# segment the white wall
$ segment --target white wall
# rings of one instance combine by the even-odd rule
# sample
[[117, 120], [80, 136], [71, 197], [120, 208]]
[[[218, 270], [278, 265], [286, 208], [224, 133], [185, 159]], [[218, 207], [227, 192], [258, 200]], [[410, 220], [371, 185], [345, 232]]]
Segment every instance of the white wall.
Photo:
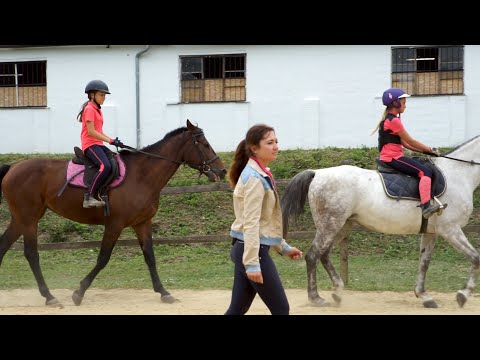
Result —
[[[262, 122], [275, 126], [281, 149], [376, 146], [377, 136], [369, 134], [382, 113], [381, 94], [390, 84], [391, 45], [224, 45], [220, 46], [198, 45], [155, 45], [140, 57], [140, 146], [146, 146], [161, 139], [167, 132], [185, 124], [187, 118], [198, 123], [204, 130], [214, 149], [218, 151], [233, 151], [250, 125]], [[105, 119], [104, 131], [111, 137], [118, 136], [125, 143], [136, 147], [135, 55], [146, 46], [111, 46], [100, 45], [17, 49], [0, 49], [0, 62], [14, 60], [47, 60], [48, 109], [0, 109], [0, 153], [19, 152], [71, 152], [74, 145], [79, 145], [80, 124], [75, 119], [81, 105], [86, 99], [84, 88], [87, 82], [97, 78], [106, 81], [111, 91], [103, 107]], [[480, 99], [480, 85], [475, 80], [480, 74], [480, 46], [467, 45], [465, 49], [465, 96], [433, 96], [409, 98], [402, 118], [411, 136], [431, 146], [454, 146], [480, 133], [479, 110], [475, 105]], [[223, 53], [247, 53], [247, 103], [180, 104], [179, 55], [201, 55]]]
[[136, 143], [135, 124], [135, 53], [141, 50], [144, 46], [128, 47], [114, 47], [108, 48], [104, 45], [99, 46], [84, 46], [33, 48], [0, 50], [0, 62], [15, 60], [25, 61], [30, 60], [47, 60], [47, 109], [0, 109], [0, 153], [29, 153], [33, 152], [46, 153], [62, 153], [73, 152], [73, 146], [80, 146], [80, 136], [81, 124], [75, 119], [82, 104], [88, 99], [84, 91], [86, 84], [93, 79], [102, 79], [107, 83], [111, 92], [102, 107], [105, 118], [104, 131], [112, 137], [119, 135], [125, 143]]

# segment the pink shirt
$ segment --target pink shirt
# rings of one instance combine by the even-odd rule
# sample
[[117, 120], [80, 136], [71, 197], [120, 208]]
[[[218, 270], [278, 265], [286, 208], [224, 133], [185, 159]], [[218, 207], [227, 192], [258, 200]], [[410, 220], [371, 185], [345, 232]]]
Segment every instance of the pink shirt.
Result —
[[[394, 159], [397, 159], [404, 156], [403, 149], [403, 145], [399, 144], [389, 143], [384, 145], [380, 153], [380, 161], [390, 162]], [[391, 120], [385, 120], [383, 125], [385, 130], [391, 130], [391, 134], [396, 135], [401, 131], [405, 129], [401, 121], [400, 117], [396, 117]]]
[[103, 145], [103, 141], [93, 137], [88, 134], [88, 130], [86, 126], [86, 121], [93, 121], [95, 130], [100, 133], [104, 135], [103, 130], [103, 125], [104, 121], [102, 111], [94, 104], [90, 100], [83, 111], [82, 118], [81, 141], [83, 153], [89, 147], [93, 145]]

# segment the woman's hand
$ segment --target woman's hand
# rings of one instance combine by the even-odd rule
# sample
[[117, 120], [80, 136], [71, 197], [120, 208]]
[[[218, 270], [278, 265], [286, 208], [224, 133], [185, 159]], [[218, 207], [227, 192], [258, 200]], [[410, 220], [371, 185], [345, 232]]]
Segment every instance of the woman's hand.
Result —
[[263, 277], [261, 272], [246, 272], [247, 276], [250, 281], [252, 281], [256, 283], [263, 284]]
[[292, 247], [291, 249], [286, 255], [292, 259], [296, 260], [302, 258], [303, 252], [296, 248], [297, 247]]

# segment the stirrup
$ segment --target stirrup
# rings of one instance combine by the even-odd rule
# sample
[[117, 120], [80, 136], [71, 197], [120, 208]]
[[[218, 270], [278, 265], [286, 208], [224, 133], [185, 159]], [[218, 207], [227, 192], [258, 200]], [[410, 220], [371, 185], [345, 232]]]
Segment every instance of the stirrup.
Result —
[[433, 198], [440, 206], [439, 210], [437, 212], [437, 216], [438, 216], [442, 215], [443, 211], [447, 208], [448, 204], [447, 203], [443, 204], [438, 200], [436, 196], [433, 196]]
[[84, 197], [83, 206], [84, 208], [101, 207], [105, 206], [105, 202], [100, 200], [98, 200], [93, 197], [91, 197], [87, 194], [85, 194]]

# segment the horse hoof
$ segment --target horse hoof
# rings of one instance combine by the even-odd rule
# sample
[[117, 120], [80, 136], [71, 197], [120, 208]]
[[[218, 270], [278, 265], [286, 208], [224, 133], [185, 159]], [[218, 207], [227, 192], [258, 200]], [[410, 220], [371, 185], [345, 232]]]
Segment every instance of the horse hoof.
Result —
[[52, 307], [64, 308], [64, 307], [56, 298], [52, 298], [52, 299], [46, 301], [46, 305]]
[[311, 302], [313, 306], [318, 307], [328, 307], [332, 305], [327, 301], [324, 299], [320, 297], [317, 298], [311, 299], [310, 298], [310, 302]]
[[75, 305], [78, 306], [80, 305], [83, 299], [83, 296], [80, 296], [78, 292], [78, 290], [75, 290], [72, 295], [72, 299]]
[[467, 297], [460, 291], [458, 291], [456, 296], [456, 300], [458, 304], [461, 308], [463, 307], [467, 300]]
[[433, 300], [427, 300], [423, 302], [423, 306], [426, 308], [438, 308], [438, 307], [437, 303]]
[[168, 294], [169, 295], [162, 295], [161, 297], [161, 301], [165, 303], [169, 303], [169, 304], [173, 303], [177, 301], [172, 295]]
[[332, 296], [333, 300], [335, 301], [336, 305], [340, 305], [342, 300], [341, 296], [340, 296], [337, 294], [333, 293]]

